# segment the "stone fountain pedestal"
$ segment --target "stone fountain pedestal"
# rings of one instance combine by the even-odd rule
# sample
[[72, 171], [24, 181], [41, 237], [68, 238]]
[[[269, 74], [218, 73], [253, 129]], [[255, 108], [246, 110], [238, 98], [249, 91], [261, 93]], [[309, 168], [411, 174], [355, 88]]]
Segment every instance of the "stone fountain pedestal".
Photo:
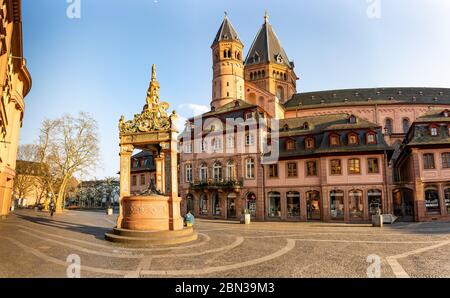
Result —
[[141, 245], [172, 245], [196, 240], [198, 236], [191, 227], [187, 228], [183, 227], [183, 219], [177, 214], [171, 217], [170, 212], [170, 205], [178, 202], [171, 202], [170, 197], [166, 196], [153, 194], [154, 195], [123, 197], [122, 202], [123, 214], [121, 219], [121, 228], [115, 227], [112, 233], [105, 233], [105, 239], [114, 242]]

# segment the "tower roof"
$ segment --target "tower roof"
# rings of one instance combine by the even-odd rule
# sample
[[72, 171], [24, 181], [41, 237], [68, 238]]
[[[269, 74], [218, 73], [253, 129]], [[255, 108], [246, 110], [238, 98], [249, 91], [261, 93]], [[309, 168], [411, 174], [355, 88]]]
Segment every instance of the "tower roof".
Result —
[[214, 44], [220, 41], [229, 41], [233, 40], [236, 41], [241, 42], [238, 34], [234, 27], [228, 18], [227, 14], [225, 13], [224, 19], [217, 33], [213, 43]]
[[256, 36], [250, 49], [245, 60], [245, 65], [257, 64], [270, 62], [285, 65], [289, 67], [293, 67], [290, 61], [279, 40], [268, 21], [268, 17], [267, 12], [264, 17], [264, 22], [261, 28]]

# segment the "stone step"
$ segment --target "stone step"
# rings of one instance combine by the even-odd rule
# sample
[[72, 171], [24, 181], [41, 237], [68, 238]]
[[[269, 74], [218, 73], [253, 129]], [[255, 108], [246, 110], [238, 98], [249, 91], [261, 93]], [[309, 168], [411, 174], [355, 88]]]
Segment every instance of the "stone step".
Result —
[[147, 231], [133, 230], [118, 228], [114, 228], [113, 231], [114, 234], [120, 236], [132, 237], [143, 238], [165, 238], [183, 236], [187, 235], [191, 235], [193, 232], [193, 228], [191, 227], [186, 227], [181, 230], [169, 231]]
[[198, 234], [195, 232], [190, 233], [192, 234], [173, 236], [175, 237], [156, 237], [152, 238], [146, 237], [134, 237], [118, 235], [111, 233], [105, 233], [105, 239], [112, 242], [143, 246], [152, 245], [172, 245], [184, 243], [196, 240], [198, 238]]

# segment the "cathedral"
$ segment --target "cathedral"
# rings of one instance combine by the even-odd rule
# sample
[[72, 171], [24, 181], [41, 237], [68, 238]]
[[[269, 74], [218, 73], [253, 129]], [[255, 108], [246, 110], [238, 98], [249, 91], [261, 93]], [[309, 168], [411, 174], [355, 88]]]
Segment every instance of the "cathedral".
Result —
[[[189, 119], [179, 138], [180, 158], [180, 192], [183, 212], [189, 211], [201, 218], [234, 220], [239, 218], [242, 212], [248, 212], [256, 221], [277, 221], [371, 222], [371, 216], [380, 213], [392, 221], [450, 221], [450, 88], [377, 88], [334, 90], [300, 93], [296, 89], [299, 78], [296, 74], [294, 62], [290, 60], [266, 14], [263, 23], [245, 56], [244, 43], [226, 14], [211, 45], [213, 68], [211, 111]], [[276, 151], [276, 161], [266, 162], [264, 158]]]

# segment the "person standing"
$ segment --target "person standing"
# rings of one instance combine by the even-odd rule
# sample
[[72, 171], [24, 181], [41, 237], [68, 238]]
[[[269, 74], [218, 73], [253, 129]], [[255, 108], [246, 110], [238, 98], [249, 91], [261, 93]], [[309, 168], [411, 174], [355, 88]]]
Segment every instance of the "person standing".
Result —
[[53, 218], [53, 215], [55, 211], [55, 204], [53, 200], [52, 200], [49, 205], [50, 213], [50, 214]]

